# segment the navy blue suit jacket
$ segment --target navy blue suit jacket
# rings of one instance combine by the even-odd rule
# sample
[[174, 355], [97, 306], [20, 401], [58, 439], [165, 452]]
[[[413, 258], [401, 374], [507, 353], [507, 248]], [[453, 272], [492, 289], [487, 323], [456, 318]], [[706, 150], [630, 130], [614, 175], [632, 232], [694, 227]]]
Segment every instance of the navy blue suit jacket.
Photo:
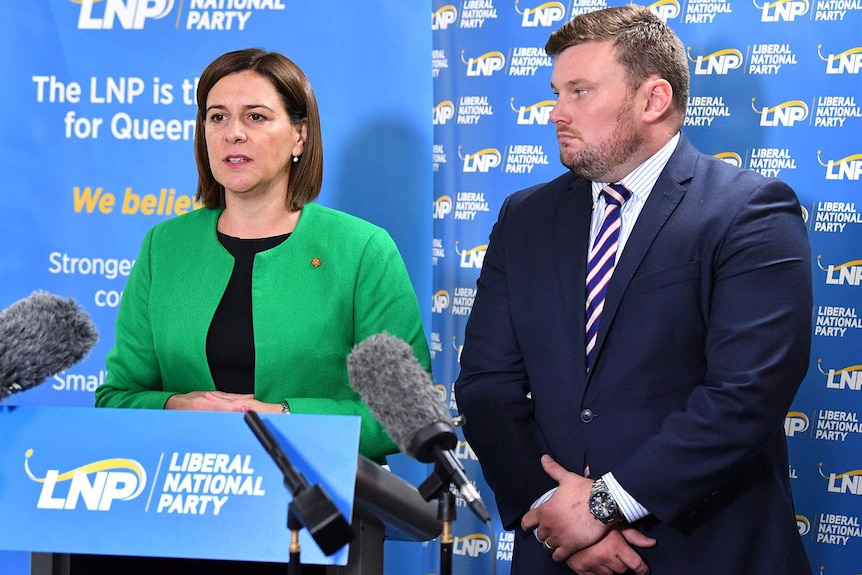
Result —
[[[646, 202], [609, 283], [597, 341], [595, 363], [588, 376], [585, 363], [585, 276], [592, 202], [590, 183], [571, 173], [507, 197], [492, 231], [466, 335], [455, 395], [466, 420], [464, 431], [494, 492], [504, 527], [514, 530], [532, 502], [556, 484], [541, 469], [540, 456], [547, 452], [566, 468], [580, 474], [588, 462], [592, 478], [611, 471], [623, 487], [652, 513], [636, 526], [659, 542], [641, 553], [656, 575], [811, 574], [794, 520], [783, 420], [809, 365], [812, 305], [810, 249], [797, 197], [787, 185], [699, 153], [683, 136]], [[555, 564], [531, 535], [517, 532], [512, 572], [534, 575], [571, 573], [564, 564]]]

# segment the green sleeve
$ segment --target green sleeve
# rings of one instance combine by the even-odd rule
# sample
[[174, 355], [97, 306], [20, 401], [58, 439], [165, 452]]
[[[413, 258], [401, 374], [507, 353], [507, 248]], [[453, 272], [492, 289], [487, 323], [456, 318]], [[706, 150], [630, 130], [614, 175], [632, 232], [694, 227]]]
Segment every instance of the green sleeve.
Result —
[[150, 318], [148, 312], [151, 281], [150, 264], [150, 250], [153, 233], [152, 229], [146, 234], [138, 257], [128, 279], [119, 309], [115, 332], [116, 338], [115, 344], [106, 357], [107, 374], [105, 380], [95, 391], [96, 407], [125, 407], [161, 409], [172, 393], [163, 391], [158, 360], [154, 346]]

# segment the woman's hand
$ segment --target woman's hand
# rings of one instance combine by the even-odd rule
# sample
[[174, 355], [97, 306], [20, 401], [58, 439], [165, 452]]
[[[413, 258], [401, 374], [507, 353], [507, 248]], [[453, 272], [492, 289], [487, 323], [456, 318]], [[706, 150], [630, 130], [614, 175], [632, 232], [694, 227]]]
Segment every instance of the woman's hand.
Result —
[[165, 409], [180, 410], [237, 412], [255, 411], [261, 413], [281, 413], [282, 409], [280, 404], [263, 403], [255, 399], [253, 394], [239, 394], [216, 391], [196, 391], [183, 394], [177, 394], [170, 397], [165, 405]]

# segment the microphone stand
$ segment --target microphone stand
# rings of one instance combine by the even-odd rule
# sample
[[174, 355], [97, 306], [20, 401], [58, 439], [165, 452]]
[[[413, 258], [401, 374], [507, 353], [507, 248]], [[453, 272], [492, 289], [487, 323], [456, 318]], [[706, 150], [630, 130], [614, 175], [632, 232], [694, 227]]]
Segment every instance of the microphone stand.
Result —
[[452, 575], [452, 555], [454, 539], [452, 534], [451, 525], [456, 518], [455, 494], [450, 490], [451, 481], [448, 474], [439, 463], [435, 463], [434, 472], [417, 488], [420, 494], [427, 502], [436, 497], [438, 501], [438, 518], [441, 522], [442, 529], [440, 539], [440, 575]]
[[245, 413], [244, 419], [284, 476], [284, 484], [294, 497], [288, 507], [287, 526], [291, 533], [291, 542], [289, 547], [290, 561], [288, 567], [288, 575], [300, 575], [301, 569], [300, 556], [299, 531], [305, 527], [326, 556], [332, 555], [353, 539], [353, 532], [349, 524], [320, 485], [311, 486], [306, 479], [291, 463], [271, 433], [255, 411], [249, 411]]
[[[437, 421], [422, 428], [411, 437], [408, 452], [421, 462], [434, 462], [434, 472], [417, 488], [420, 494], [427, 502], [436, 497], [438, 501], [438, 518], [441, 522], [441, 556], [440, 575], [451, 575], [452, 567], [452, 549], [454, 540], [451, 531], [451, 524], [456, 518], [455, 497], [451, 487], [458, 488], [471, 510], [483, 521], [490, 524], [488, 512], [472, 485], [468, 483], [462, 466], [457, 460], [451, 450], [457, 446], [457, 437], [453, 424], [443, 421]], [[474, 497], [470, 497], [471, 491]]]
[[457, 438], [454, 428], [451, 424], [440, 421], [424, 427], [411, 438], [411, 450], [419, 461], [434, 462], [434, 472], [417, 488], [420, 494], [427, 502], [436, 497], [438, 501], [438, 518], [441, 522], [440, 575], [452, 575], [452, 555], [454, 539], [452, 534], [451, 525], [456, 518], [455, 496], [451, 488], [453, 484], [453, 475], [460, 466], [449, 451], [457, 446]]
[[293, 512], [293, 508], [292, 503], [288, 505], [287, 526], [291, 534], [291, 538], [289, 548], [289, 554], [288, 575], [301, 575], [301, 562], [300, 558], [301, 550], [301, 546], [299, 540], [299, 535], [302, 525]]

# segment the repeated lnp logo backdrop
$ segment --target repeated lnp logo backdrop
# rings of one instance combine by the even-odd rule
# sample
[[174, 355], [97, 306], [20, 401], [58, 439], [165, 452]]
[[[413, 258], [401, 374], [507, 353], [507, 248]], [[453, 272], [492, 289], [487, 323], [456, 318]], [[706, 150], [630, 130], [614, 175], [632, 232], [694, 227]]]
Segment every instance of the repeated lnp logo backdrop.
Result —
[[[858, 350], [862, 348], [862, 321], [858, 314], [862, 266], [857, 246], [862, 245], [861, 188], [862, 150], [855, 135], [862, 127], [862, 48], [856, 31], [862, 26], [862, 0], [660, 0], [644, 5], [678, 32], [686, 48], [692, 82], [683, 132], [703, 151], [731, 164], [788, 182], [799, 196], [812, 247], [815, 302], [811, 368], [784, 423], [792, 459], [789, 469], [800, 531], [817, 575], [857, 573], [862, 549], [858, 523], [862, 514], [859, 415], [862, 411], [862, 369]], [[574, 16], [623, 2], [602, 0], [463, 0], [459, 2], [436, 1], [432, 3], [432, 58], [435, 192], [434, 203], [432, 342], [435, 381], [448, 390], [452, 410], [457, 413], [457, 399], [450, 390], [458, 372], [460, 348], [490, 232], [504, 198], [512, 192], [552, 179], [562, 173], [551, 115], [555, 100], [549, 86], [553, 62], [542, 49], [550, 33]], [[491, 538], [495, 550], [481, 553], [483, 527], [462, 516], [454, 527], [463, 552], [454, 556], [459, 573], [486, 573], [492, 560], [504, 565], [511, 560], [513, 534], [500, 531]], [[462, 460], [486, 502], [494, 500], [475, 460]]]

